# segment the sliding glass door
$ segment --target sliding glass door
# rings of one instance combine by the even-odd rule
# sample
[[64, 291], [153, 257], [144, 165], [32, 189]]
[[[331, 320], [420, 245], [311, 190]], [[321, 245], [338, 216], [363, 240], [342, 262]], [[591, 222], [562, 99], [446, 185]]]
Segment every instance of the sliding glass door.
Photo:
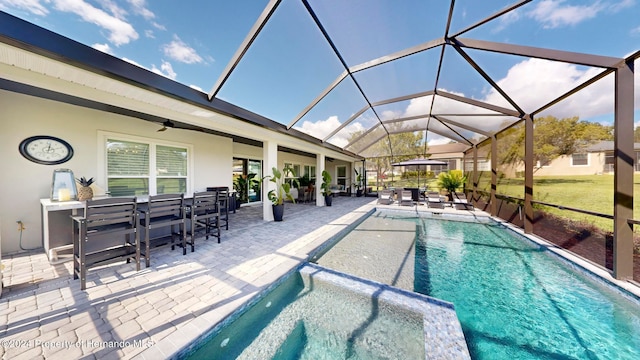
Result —
[[233, 158], [233, 181], [238, 200], [242, 203], [248, 203], [261, 201], [261, 187], [260, 180], [262, 172], [262, 165], [260, 160], [256, 160], [239, 158]]

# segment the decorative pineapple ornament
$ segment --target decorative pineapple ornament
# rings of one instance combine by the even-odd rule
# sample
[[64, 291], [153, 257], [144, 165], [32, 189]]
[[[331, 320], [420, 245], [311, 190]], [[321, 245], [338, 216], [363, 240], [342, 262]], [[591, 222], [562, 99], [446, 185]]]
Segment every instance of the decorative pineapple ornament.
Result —
[[93, 195], [93, 191], [90, 185], [94, 182], [93, 178], [88, 179], [88, 180], [84, 177], [80, 177], [82, 178], [76, 179], [81, 186], [78, 190], [78, 200], [81, 201], [88, 200], [92, 199]]

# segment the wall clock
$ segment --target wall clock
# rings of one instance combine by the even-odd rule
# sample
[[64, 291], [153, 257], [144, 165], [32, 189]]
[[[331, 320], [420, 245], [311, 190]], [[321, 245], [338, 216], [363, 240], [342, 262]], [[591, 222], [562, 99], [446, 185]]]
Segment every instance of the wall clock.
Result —
[[39, 164], [50, 165], [54, 165], [61, 164], [71, 159], [73, 155], [73, 149], [71, 145], [65, 141], [56, 137], [44, 135], [37, 136], [33, 136], [25, 139], [19, 144], [19, 150], [22, 156], [31, 161]]

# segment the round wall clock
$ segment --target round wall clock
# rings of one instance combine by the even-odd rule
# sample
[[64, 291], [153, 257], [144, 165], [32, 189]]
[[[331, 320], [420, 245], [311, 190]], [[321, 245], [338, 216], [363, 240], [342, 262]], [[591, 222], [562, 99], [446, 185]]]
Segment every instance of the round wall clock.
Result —
[[31, 161], [39, 164], [52, 165], [61, 164], [71, 159], [73, 155], [73, 149], [69, 143], [57, 137], [42, 135], [34, 136], [24, 139], [19, 146], [19, 150], [22, 156]]

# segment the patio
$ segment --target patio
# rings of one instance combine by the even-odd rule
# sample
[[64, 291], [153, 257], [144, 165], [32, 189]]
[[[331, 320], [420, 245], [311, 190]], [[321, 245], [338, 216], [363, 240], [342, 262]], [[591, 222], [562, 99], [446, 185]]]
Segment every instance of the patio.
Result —
[[0, 336], [7, 345], [0, 348], [0, 357], [14, 359], [55, 358], [142, 358], [149, 359], [166, 358], [226, 317], [274, 281], [307, 259], [308, 253], [375, 207], [375, 198], [337, 197], [331, 207], [318, 207], [305, 204], [286, 204], [284, 222], [263, 222], [261, 206], [244, 207], [231, 215], [230, 230], [223, 230], [221, 245], [214, 240], [196, 242], [196, 252], [182, 256], [181, 251], [164, 248], [155, 251], [152, 266], [137, 273], [133, 264], [118, 263], [89, 271], [86, 291], [79, 290], [79, 280], [73, 280], [70, 262], [50, 266], [43, 251], [15, 254], [3, 258], [4, 287], [0, 301]]

